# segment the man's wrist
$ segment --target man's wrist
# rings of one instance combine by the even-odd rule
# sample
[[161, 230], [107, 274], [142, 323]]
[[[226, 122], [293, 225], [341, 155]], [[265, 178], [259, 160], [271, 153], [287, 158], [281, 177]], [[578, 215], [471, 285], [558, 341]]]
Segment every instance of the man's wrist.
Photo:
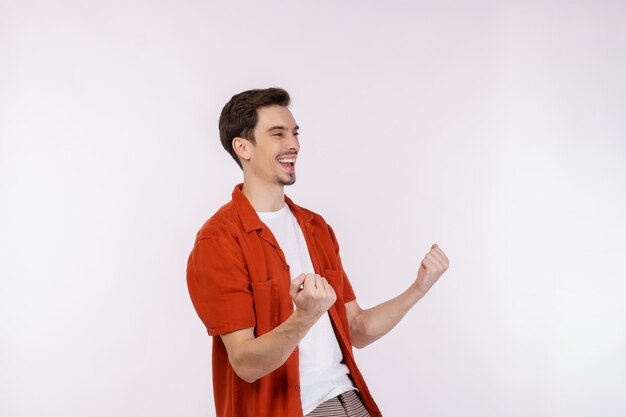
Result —
[[292, 316], [295, 323], [298, 327], [301, 327], [307, 330], [311, 328], [319, 318], [321, 316], [311, 314], [301, 309], [296, 308]]
[[415, 297], [414, 301], [415, 303], [421, 299], [428, 291], [429, 289], [422, 286], [417, 283], [417, 281], [414, 281], [411, 286], [410, 290], [413, 297]]

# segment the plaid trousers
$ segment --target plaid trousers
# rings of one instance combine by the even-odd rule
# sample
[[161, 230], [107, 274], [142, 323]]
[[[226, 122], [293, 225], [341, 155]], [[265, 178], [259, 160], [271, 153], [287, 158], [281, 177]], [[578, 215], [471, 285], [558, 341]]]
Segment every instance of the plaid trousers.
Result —
[[358, 393], [354, 390], [350, 390], [326, 401], [321, 404], [310, 413], [305, 416], [307, 417], [370, 417], [370, 415], [363, 404]]

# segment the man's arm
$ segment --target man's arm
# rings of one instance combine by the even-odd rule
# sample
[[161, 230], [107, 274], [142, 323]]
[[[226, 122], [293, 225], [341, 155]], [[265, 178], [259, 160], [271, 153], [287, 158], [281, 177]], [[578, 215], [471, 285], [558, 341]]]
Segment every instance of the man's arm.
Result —
[[408, 289], [398, 296], [374, 307], [363, 310], [358, 304], [356, 300], [346, 303], [347, 314], [353, 346], [360, 348], [365, 347], [383, 336], [396, 326], [402, 318], [429, 290], [437, 281], [442, 274], [448, 269], [449, 263], [448, 258], [438, 246], [434, 244], [421, 262], [416, 279]]
[[228, 354], [229, 360], [236, 374], [245, 381], [251, 383], [273, 371], [285, 363], [297, 345], [315, 323], [334, 303], [336, 299], [336, 295], [332, 287], [325, 278], [314, 274], [302, 274], [291, 282], [290, 295], [296, 306], [294, 313], [284, 322], [269, 332], [255, 338], [253, 328], [242, 329], [221, 335], [224, 344]]

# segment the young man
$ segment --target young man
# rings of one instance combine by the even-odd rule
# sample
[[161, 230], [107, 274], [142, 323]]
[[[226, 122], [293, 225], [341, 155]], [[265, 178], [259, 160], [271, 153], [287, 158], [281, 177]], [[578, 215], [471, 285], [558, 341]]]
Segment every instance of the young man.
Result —
[[223, 109], [219, 122], [221, 143], [243, 170], [244, 182], [235, 187], [231, 201], [219, 209], [200, 229], [188, 262], [187, 281], [194, 307], [213, 338], [213, 386], [217, 416], [265, 417], [326, 416], [382, 416], [353, 358], [352, 346], [360, 348], [373, 342], [391, 330], [417, 301], [422, 298], [448, 267], [448, 259], [437, 245], [433, 245], [422, 261], [415, 280], [404, 293], [375, 307], [363, 310], [359, 305], [341, 263], [338, 243], [333, 230], [320, 215], [294, 204], [284, 193], [284, 186], [294, 184], [296, 177], [296, 163], [300, 149], [297, 125], [288, 107], [290, 99], [286, 91], [277, 88], [244, 91], [232, 97]]

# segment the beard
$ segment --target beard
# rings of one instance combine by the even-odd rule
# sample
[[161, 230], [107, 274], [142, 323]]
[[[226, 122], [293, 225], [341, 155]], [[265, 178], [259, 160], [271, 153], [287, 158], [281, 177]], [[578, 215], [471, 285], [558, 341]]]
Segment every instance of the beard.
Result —
[[288, 176], [288, 178], [285, 178], [281, 176], [277, 175], [275, 177], [275, 182], [280, 185], [285, 186], [293, 185], [296, 180], [296, 176], [294, 172], [293, 174]]

